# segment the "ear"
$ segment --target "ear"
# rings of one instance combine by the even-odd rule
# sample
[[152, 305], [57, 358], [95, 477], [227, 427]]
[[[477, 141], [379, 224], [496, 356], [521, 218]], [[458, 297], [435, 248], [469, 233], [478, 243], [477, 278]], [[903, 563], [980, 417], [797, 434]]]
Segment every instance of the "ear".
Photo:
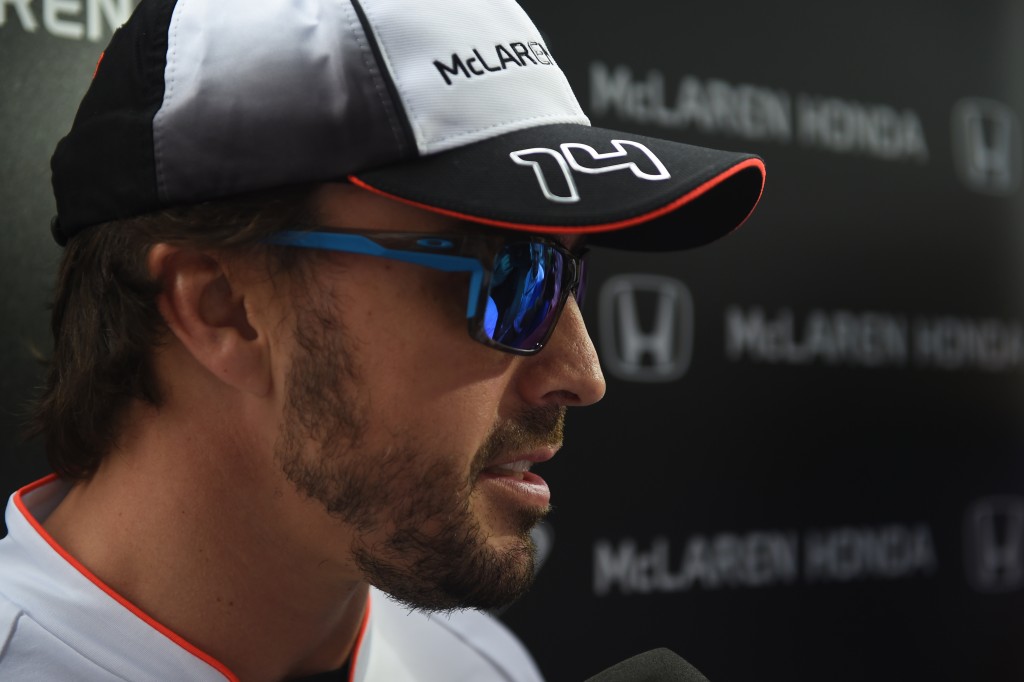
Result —
[[222, 258], [192, 249], [161, 243], [151, 248], [147, 261], [150, 274], [161, 283], [161, 292], [157, 297], [158, 308], [170, 330], [195, 360], [218, 380], [245, 392], [263, 395], [272, 387], [266, 334], [260, 334], [252, 323], [246, 304], [245, 283], [239, 278], [233, 278]]

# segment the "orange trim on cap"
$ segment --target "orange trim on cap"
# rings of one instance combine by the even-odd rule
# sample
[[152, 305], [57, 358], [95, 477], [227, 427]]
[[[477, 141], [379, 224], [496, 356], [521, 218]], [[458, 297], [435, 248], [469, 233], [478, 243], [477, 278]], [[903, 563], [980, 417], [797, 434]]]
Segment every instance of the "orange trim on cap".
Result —
[[105, 56], [105, 50], [100, 55], [96, 64], [94, 68], [94, 72], [92, 78], [95, 79], [101, 64]]
[[31, 514], [22, 500], [22, 496], [56, 480], [57, 474], [51, 474], [15, 492], [14, 503], [40, 536], [64, 559], [101, 590], [146, 623], [192, 655], [206, 663], [219, 672], [230, 682], [239, 682], [238, 678], [223, 664], [190, 643], [158, 622], [102, 581], [57, 543]]
[[738, 173], [752, 167], [759, 168], [762, 177], [761, 190], [750, 211], [737, 226], [742, 225], [754, 210], [763, 193], [765, 177], [765, 165], [760, 159], [752, 158], [739, 163], [664, 206], [631, 218], [613, 222], [587, 226], [571, 225], [556, 226], [528, 224], [491, 219], [433, 206], [392, 194], [371, 185], [354, 175], [349, 175], [347, 180], [358, 186], [381, 196], [425, 210], [462, 220], [504, 228], [509, 228], [540, 233], [563, 233], [567, 232], [589, 234], [618, 230], [646, 222], [671, 212], [697, 198]]
[[370, 620], [370, 614], [372, 606], [371, 601], [371, 595], [367, 594], [364, 614], [362, 624], [351, 654], [349, 664], [349, 682], [355, 682], [355, 677], [358, 660]]

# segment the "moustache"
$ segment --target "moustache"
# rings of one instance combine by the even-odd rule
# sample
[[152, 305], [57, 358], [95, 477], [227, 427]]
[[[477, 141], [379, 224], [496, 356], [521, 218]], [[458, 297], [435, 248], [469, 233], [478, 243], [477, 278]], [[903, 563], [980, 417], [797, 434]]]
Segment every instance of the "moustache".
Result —
[[483, 443], [475, 457], [471, 480], [475, 480], [479, 473], [496, 462], [501, 458], [514, 453], [523, 453], [540, 448], [548, 447], [559, 448], [563, 443], [566, 406], [549, 406], [525, 410], [513, 418], [496, 425]]

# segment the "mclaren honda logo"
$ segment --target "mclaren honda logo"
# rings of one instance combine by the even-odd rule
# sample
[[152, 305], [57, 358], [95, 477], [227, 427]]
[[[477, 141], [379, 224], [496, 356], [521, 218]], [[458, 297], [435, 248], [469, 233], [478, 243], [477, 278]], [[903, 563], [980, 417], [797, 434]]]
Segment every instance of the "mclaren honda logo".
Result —
[[433, 64], [447, 85], [452, 85], [454, 79], [462, 78], [469, 79], [491, 73], [504, 71], [510, 68], [519, 68], [538, 65], [552, 66], [553, 61], [546, 47], [538, 41], [526, 41], [495, 45], [491, 48], [484, 50], [476, 48], [465, 54], [454, 53], [446, 60], [434, 60]]

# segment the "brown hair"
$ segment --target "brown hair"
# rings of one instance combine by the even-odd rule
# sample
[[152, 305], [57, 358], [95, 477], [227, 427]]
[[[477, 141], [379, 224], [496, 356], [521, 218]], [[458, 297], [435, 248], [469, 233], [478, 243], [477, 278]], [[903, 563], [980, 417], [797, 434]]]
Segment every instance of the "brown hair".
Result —
[[62, 477], [81, 479], [91, 477], [106, 454], [116, 445], [124, 413], [134, 400], [160, 406], [162, 394], [152, 367], [152, 352], [168, 331], [155, 301], [161, 286], [148, 273], [147, 258], [150, 248], [157, 243], [169, 243], [207, 250], [244, 254], [266, 254], [268, 266], [278, 272], [294, 270], [301, 258], [299, 249], [271, 249], [263, 242], [279, 229], [309, 221], [311, 188], [307, 186], [181, 207], [91, 227], [69, 241], [60, 264], [53, 301], [51, 323], [54, 345], [45, 382], [31, 409], [28, 436], [43, 436], [50, 465]]

